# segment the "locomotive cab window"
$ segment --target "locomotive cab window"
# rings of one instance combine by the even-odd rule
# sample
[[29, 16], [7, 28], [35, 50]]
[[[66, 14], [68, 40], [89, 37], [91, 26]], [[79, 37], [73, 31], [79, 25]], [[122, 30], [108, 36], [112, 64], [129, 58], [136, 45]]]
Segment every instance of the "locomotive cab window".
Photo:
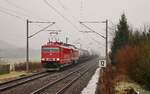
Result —
[[59, 52], [59, 48], [54, 47], [56, 48], [43, 47], [45, 48], [42, 48], [42, 51], [47, 52]]

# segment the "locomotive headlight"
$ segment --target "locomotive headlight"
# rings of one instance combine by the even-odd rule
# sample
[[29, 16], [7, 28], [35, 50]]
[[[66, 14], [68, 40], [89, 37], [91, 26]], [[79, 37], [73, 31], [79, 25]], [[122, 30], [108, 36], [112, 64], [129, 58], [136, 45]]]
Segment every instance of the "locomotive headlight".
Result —
[[61, 59], [58, 58], [55, 60], [59, 61]]

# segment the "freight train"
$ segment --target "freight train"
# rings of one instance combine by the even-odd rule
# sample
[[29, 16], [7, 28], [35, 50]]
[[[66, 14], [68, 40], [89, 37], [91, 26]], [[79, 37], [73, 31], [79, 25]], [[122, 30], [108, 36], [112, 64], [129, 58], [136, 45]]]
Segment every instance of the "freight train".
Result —
[[48, 70], [60, 70], [61, 67], [62, 69], [62, 67], [70, 65], [78, 62], [79, 59], [84, 56], [88, 55], [88, 51], [84, 50], [80, 50], [73, 45], [60, 42], [48, 42], [47, 44], [43, 45], [42, 44], [41, 51], [41, 62], [43, 67]]

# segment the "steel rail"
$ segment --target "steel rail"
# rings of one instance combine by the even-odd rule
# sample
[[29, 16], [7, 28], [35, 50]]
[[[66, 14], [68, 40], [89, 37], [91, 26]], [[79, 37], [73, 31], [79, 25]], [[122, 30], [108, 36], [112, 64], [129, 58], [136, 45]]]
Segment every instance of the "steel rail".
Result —
[[[20, 86], [30, 82], [39, 78], [39, 79], [43, 77], [45, 77], [49, 75], [50, 77], [56, 75], [56, 76], [62, 74], [62, 73], [55, 74], [55, 73], [50, 74], [45, 72], [44, 70], [43, 72], [35, 73], [34, 74], [22, 77], [12, 80], [5, 82], [0, 84], [0, 92], [3, 92], [4, 90], [4, 92], [11, 89], [16, 87], [20, 85]], [[80, 70], [84, 67], [86, 67], [87, 63], [86, 65], [84, 64], [83, 64], [79, 65], [80, 66], [76, 69], [75, 70], [77, 71], [75, 71], [71, 69], [71, 71], [74, 71], [72, 73], [74, 73]], [[71, 75], [71, 72], [68, 71], [70, 74]], [[52, 75], [53, 74], [55, 75]]]
[[45, 73], [45, 71], [42, 72], [34, 73], [35, 74], [23, 76], [15, 79], [11, 80], [1, 83], [0, 82], [0, 86], [5, 84], [13, 82], [19, 80], [26, 79], [26, 78], [34, 76], [40, 74]]
[[71, 72], [68, 74], [52, 82], [47, 84], [40, 88], [36, 90], [29, 94], [39, 94], [40, 93], [49, 87], [57, 83], [66, 78], [70, 76], [74, 73], [77, 72], [87, 66], [88, 65], [85, 65], [79, 68], [75, 71]]
[[[68, 87], [69, 89], [69, 85], [70, 86], [74, 83], [86, 73], [91, 69], [91, 67], [87, 69], [83, 72], [83, 73], [79, 75], [75, 78], [69, 83], [65, 85], [65, 86], [55, 93], [56, 94], [61, 94], [67, 90]], [[93, 66], [92, 65], [92, 67], [93, 67]]]
[[38, 73], [28, 76], [16, 79], [2, 83], [0, 85], [0, 91], [4, 91], [15, 87], [26, 83], [40, 78], [44, 77], [49, 75], [50, 74], [45, 72], [41, 72], [39, 73]]

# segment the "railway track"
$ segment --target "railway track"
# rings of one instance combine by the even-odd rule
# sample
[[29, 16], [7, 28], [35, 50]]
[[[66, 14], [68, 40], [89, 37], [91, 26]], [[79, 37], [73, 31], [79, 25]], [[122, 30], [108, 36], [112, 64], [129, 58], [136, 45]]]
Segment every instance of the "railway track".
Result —
[[[88, 63], [84, 63], [78, 64], [75, 66], [68, 67], [68, 68], [59, 72], [54, 72], [50, 73], [44, 72], [39, 73], [29, 76], [24, 77], [14, 80], [0, 84], [0, 92], [1, 92], [0, 94], [28, 94], [32, 93], [31, 94], [40, 89], [44, 87], [46, 87], [47, 83], [53, 83], [54, 86], [56, 84], [53, 82], [61, 78], [62, 78], [62, 81], [64, 76], [68, 75], [68, 81], [69, 82], [79, 76], [82, 73], [79, 71], [87, 70], [85, 69], [94, 64], [90, 63], [96, 60], [90, 60], [88, 61], [86, 62]], [[62, 87], [68, 87], [67, 83]], [[75, 76], [69, 77], [69, 76], [73, 75]], [[56, 91], [58, 91], [62, 89], [58, 88], [60, 89]], [[56, 93], [51, 93], [54, 94]], [[59, 92], [58, 94], [60, 94]], [[61, 83], [61, 80], [60, 81]]]
[[88, 66], [88, 68], [86, 64], [85, 66], [83, 66], [79, 68], [74, 71], [73, 71], [66, 75], [61, 77], [62, 78], [57, 79], [52, 82], [51, 82], [36, 90], [29, 94], [61, 94], [70, 86], [80, 78], [86, 73], [94, 66], [96, 65]]
[[61, 94], [67, 90], [67, 88], [68, 88], [73, 84], [79, 79], [86, 73], [91, 69], [88, 69], [86, 70], [81, 74], [77, 76], [73, 79], [67, 84], [58, 91], [54, 94]]
[[5, 82], [0, 84], [0, 92], [3, 91], [10, 89], [15, 87], [26, 83], [40, 78], [44, 77], [49, 75], [49, 73], [45, 72], [38, 72], [40, 73], [36, 73], [32, 75], [23, 77], [9, 81]]

